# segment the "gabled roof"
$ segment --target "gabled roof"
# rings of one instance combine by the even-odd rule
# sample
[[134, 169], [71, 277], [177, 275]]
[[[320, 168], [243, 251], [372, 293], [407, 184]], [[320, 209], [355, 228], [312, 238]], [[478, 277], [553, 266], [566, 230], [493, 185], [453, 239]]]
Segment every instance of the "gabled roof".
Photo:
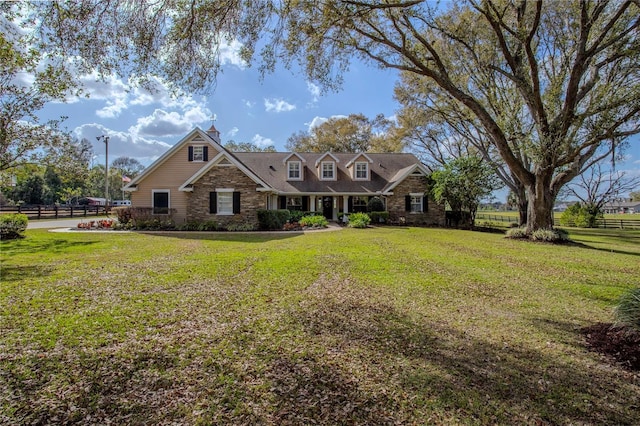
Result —
[[328, 156], [332, 157], [335, 162], [338, 163], [339, 161], [339, 160], [335, 155], [330, 152], [327, 152], [317, 159], [315, 163], [315, 167], [319, 167], [318, 166], [322, 160], [324, 160], [325, 157]]
[[141, 173], [131, 180], [123, 189], [126, 190], [134, 190], [138, 183], [141, 181], [163, 164], [168, 159], [185, 145], [199, 137], [198, 142], [204, 142], [208, 143], [218, 151], [223, 152], [226, 150], [209, 135], [198, 127], [197, 127], [189, 133], [174, 145], [148, 167], [144, 169]]
[[397, 172], [390, 180], [388, 185], [382, 190], [383, 194], [388, 194], [399, 184], [405, 179], [413, 173], [417, 172], [425, 176], [429, 175], [429, 171], [422, 163], [418, 162], [417, 163], [399, 170]]
[[345, 166], [347, 168], [354, 164], [358, 158], [363, 157], [370, 163], [373, 163], [373, 161], [366, 153], [362, 152], [363, 153], [359, 153], [348, 162]]
[[208, 162], [197, 172], [183, 183], [179, 188], [180, 191], [190, 191], [193, 185], [212, 168], [218, 165], [221, 161], [225, 159], [230, 163], [239, 169], [257, 184], [262, 186], [265, 189], [269, 189], [269, 185], [249, 169], [240, 161], [234, 156], [225, 150], [221, 152]]
[[[289, 180], [284, 159], [290, 156], [289, 152], [238, 152], [233, 153], [244, 165], [258, 176], [276, 192], [282, 194], [294, 194], [299, 193], [314, 194], [327, 194], [338, 193], [348, 195], [373, 195], [380, 194], [392, 184], [396, 186], [399, 182], [395, 181], [411, 174], [416, 170], [428, 171], [413, 154], [401, 153], [372, 153], [367, 155], [372, 161], [369, 168], [370, 180], [352, 180], [351, 171], [346, 168], [346, 163], [354, 157], [354, 153], [331, 153], [336, 160], [336, 167], [337, 179], [333, 181], [327, 181], [319, 179], [316, 168], [307, 166], [304, 176], [304, 180]], [[327, 155], [320, 153], [301, 153], [309, 164], [314, 164]]]
[[304, 163], [306, 163], [306, 160], [299, 154], [295, 152], [293, 152], [283, 159], [283, 163], [286, 163], [290, 158], [294, 156], [301, 160]]

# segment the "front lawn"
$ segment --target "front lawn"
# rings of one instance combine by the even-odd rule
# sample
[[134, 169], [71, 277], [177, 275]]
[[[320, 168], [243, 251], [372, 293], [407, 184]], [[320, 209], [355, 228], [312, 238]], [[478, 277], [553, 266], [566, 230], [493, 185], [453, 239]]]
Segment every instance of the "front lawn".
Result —
[[637, 424], [640, 404], [640, 376], [587, 349], [580, 329], [598, 322], [612, 322], [612, 307], [623, 292], [640, 284], [640, 231], [574, 230], [571, 236], [580, 244], [559, 246], [508, 240], [497, 234], [438, 229], [378, 228], [307, 234], [127, 234], [27, 232], [27, 239], [1, 242], [2, 260], [0, 298], [0, 424], [542, 424]]

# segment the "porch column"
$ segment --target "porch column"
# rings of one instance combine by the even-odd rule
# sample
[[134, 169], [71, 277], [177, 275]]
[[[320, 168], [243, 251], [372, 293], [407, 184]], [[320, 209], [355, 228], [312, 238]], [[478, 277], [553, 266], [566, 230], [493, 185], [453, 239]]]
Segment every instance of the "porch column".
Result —
[[309, 204], [310, 210], [311, 212], [315, 212], [316, 210], [316, 196], [314, 195], [310, 195]]
[[343, 196], [343, 210], [344, 214], [348, 214], [349, 213], [348, 208], [348, 200], [349, 196], [345, 196], [347, 195]]

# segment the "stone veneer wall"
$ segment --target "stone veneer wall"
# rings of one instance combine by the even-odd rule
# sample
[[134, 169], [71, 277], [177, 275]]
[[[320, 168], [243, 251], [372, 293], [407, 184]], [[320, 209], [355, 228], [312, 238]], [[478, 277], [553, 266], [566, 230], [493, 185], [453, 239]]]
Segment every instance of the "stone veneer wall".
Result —
[[[258, 185], [235, 166], [215, 166], [194, 184], [193, 192], [188, 193], [189, 197], [187, 208], [187, 221], [215, 221], [224, 226], [231, 224], [251, 224], [258, 228], [257, 210], [266, 208], [266, 197], [265, 193], [255, 191]], [[240, 214], [228, 215], [209, 214], [209, 202], [210, 192], [216, 191], [216, 188], [228, 188], [241, 193], [240, 198]]]
[[405, 211], [405, 196], [411, 193], [423, 193], [427, 188], [427, 181], [425, 177], [419, 176], [410, 176], [393, 189], [393, 196], [387, 197], [387, 209], [391, 216], [404, 217], [407, 224], [424, 225], [432, 225], [445, 226], [445, 205], [438, 205], [430, 196], [428, 203], [428, 211], [424, 213], [413, 213]]

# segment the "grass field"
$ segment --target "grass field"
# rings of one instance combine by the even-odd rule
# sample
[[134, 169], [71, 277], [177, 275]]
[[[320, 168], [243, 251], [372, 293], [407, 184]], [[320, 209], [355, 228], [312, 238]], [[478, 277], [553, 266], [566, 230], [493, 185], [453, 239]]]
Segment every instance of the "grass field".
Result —
[[574, 230], [571, 235], [576, 245], [558, 246], [508, 240], [497, 234], [438, 229], [381, 228], [307, 234], [144, 234], [50, 233], [39, 230], [27, 231], [27, 239], [0, 243], [2, 258], [0, 301], [0, 424], [584, 424], [637, 424], [640, 404], [640, 377], [585, 349], [581, 328], [599, 321], [611, 322], [614, 302], [627, 289], [640, 285], [640, 231]]

